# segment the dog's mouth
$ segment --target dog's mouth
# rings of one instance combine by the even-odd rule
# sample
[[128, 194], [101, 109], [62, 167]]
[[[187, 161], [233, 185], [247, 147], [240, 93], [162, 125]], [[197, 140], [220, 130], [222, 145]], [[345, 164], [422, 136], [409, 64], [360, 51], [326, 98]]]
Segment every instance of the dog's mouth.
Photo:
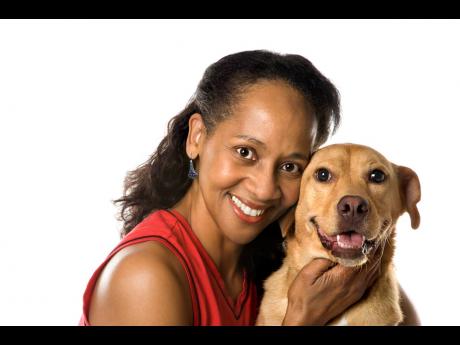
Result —
[[364, 235], [353, 230], [342, 232], [333, 236], [329, 236], [323, 231], [321, 229], [312, 217], [311, 221], [315, 226], [320, 240], [324, 248], [331, 251], [332, 255], [339, 258], [354, 260], [366, 255], [375, 247], [375, 240], [368, 240]]

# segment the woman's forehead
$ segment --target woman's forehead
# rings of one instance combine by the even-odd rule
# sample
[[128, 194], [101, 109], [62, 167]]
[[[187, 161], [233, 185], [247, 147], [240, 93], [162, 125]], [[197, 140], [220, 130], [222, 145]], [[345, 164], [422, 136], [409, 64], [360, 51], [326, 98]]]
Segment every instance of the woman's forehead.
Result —
[[216, 130], [220, 135], [234, 137], [250, 137], [266, 144], [274, 143], [277, 145], [305, 146], [306, 145], [310, 146], [314, 124], [312, 112], [302, 95], [297, 91], [285, 83], [279, 82], [268, 82], [252, 87], [240, 100], [233, 108], [232, 113], [227, 119], [217, 126]]

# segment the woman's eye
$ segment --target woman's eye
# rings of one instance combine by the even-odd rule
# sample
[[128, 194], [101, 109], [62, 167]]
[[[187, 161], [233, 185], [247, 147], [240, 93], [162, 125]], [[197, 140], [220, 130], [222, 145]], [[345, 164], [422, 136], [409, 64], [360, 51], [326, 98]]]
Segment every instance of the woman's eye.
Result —
[[321, 182], [328, 182], [331, 178], [331, 174], [328, 170], [324, 168], [321, 168], [317, 170], [315, 174], [316, 179]]
[[282, 170], [286, 171], [290, 173], [298, 173], [300, 172], [300, 168], [298, 164], [292, 163], [287, 163], [282, 166]]
[[378, 169], [375, 169], [371, 171], [369, 175], [369, 181], [375, 183], [379, 184], [384, 182], [386, 178], [386, 176], [384, 172]]
[[254, 154], [252, 150], [246, 147], [239, 147], [241, 148], [237, 148], [237, 151], [240, 156], [246, 159], [254, 160]]

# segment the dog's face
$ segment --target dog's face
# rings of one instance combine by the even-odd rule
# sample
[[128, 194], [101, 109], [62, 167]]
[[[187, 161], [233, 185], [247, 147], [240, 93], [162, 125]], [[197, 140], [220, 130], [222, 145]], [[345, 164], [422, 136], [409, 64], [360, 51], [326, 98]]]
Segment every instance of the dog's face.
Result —
[[[416, 205], [420, 198], [420, 185], [417, 175], [409, 168], [394, 165], [379, 153], [369, 147], [352, 144], [338, 144], [326, 147], [315, 152], [302, 177], [300, 196], [295, 212], [295, 237], [298, 244], [308, 243], [308, 247], [316, 257], [326, 257], [345, 266], [356, 266], [364, 264], [367, 260], [367, 254], [372, 248], [388, 239], [399, 216], [405, 211], [410, 214], [413, 229], [418, 227], [420, 219]], [[286, 237], [288, 227], [293, 223], [294, 213], [286, 216], [280, 224]]]

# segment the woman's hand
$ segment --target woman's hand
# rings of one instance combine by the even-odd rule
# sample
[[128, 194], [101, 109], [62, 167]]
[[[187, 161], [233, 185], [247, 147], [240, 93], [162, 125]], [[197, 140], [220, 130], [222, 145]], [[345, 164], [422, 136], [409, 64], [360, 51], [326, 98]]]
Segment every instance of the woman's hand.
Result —
[[315, 259], [301, 270], [293, 282], [288, 292], [288, 305], [285, 317], [283, 321], [283, 325], [324, 325], [346, 310], [352, 305], [361, 299], [368, 288], [372, 286], [380, 274], [380, 262], [383, 252], [383, 245], [373, 250], [369, 261], [361, 268], [351, 268], [338, 265], [326, 259]]

